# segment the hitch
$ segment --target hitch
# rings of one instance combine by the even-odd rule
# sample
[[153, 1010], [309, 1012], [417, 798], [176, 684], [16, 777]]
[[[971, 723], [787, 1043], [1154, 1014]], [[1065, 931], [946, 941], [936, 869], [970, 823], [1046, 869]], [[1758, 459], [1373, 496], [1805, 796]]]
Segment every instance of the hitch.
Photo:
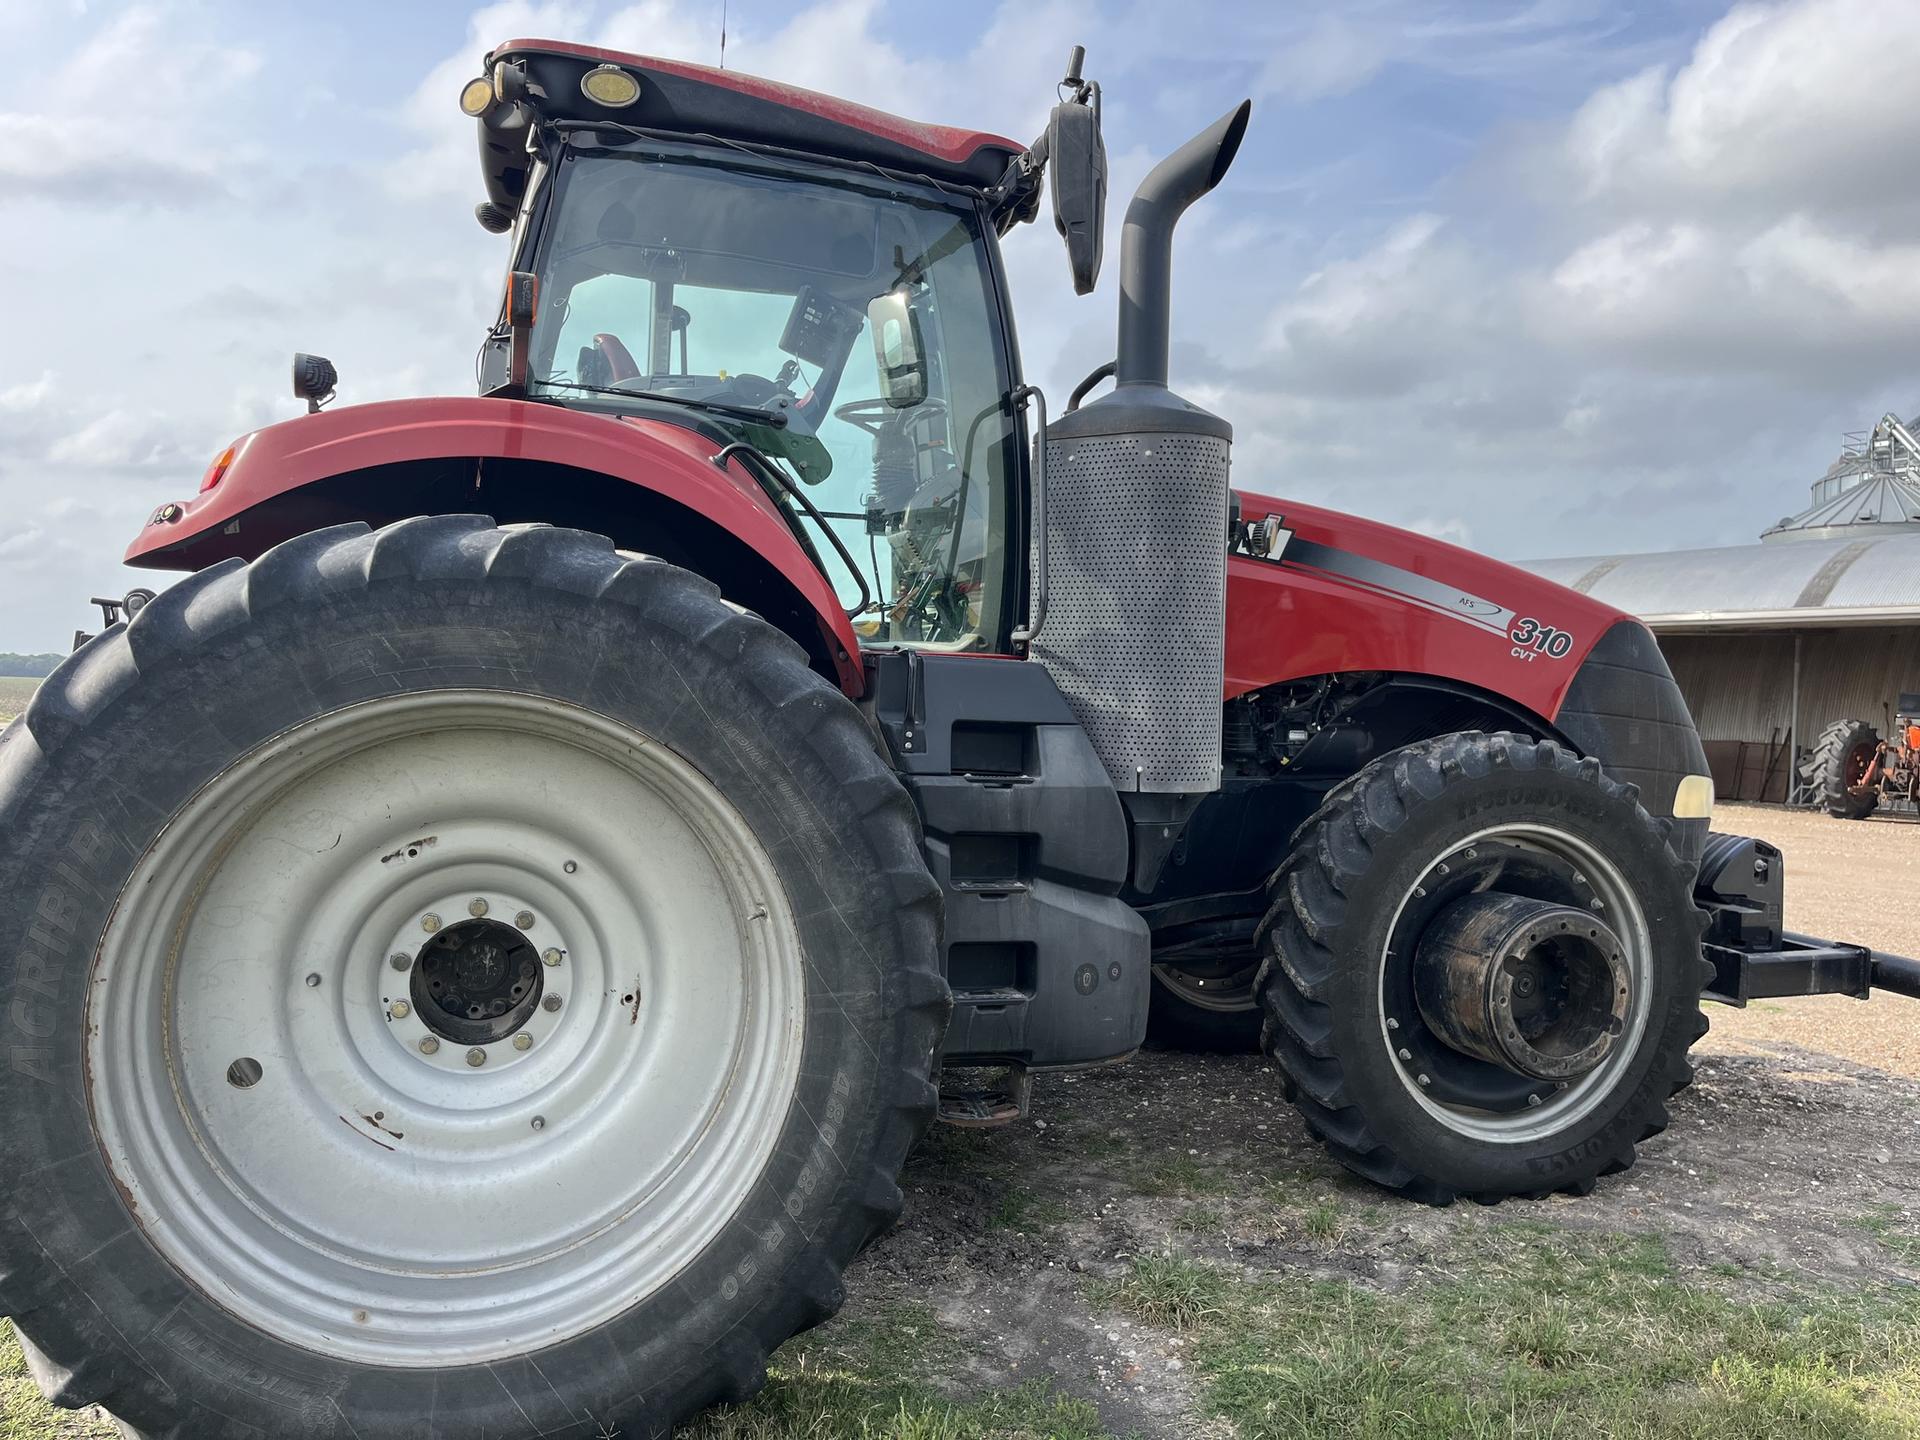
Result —
[[1703, 955], [1716, 971], [1704, 990], [1705, 998], [1739, 1008], [1751, 1000], [1840, 993], [1864, 1001], [1877, 989], [1920, 998], [1920, 960], [1879, 952], [1862, 945], [1820, 939], [1784, 930], [1782, 923], [1784, 892], [1784, 859], [1777, 848], [1756, 839], [1715, 833], [1708, 836], [1694, 900], [1708, 912], [1709, 922], [1703, 941]]

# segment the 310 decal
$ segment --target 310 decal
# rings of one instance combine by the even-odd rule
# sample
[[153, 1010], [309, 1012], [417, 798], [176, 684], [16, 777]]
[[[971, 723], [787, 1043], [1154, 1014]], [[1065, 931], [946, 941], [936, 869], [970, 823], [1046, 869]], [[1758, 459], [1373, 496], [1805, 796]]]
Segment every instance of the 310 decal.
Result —
[[1514, 643], [1510, 654], [1529, 663], [1542, 654], [1556, 660], [1564, 658], [1573, 647], [1574, 639], [1570, 632], [1545, 625], [1530, 617], [1520, 617], [1515, 620], [1508, 633], [1509, 639]]

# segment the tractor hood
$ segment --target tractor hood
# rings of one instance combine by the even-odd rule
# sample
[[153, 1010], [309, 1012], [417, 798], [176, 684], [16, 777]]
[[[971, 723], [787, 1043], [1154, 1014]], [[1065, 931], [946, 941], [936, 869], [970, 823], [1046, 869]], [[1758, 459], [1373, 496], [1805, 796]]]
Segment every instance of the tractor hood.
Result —
[[1237, 492], [1243, 522], [1278, 517], [1269, 553], [1255, 556], [1239, 543], [1229, 565], [1226, 688], [1229, 697], [1285, 680], [1327, 673], [1385, 671], [1441, 677], [1511, 698], [1542, 718], [1554, 717], [1586, 655], [1611, 627], [1632, 616], [1526, 571], [1446, 542], [1351, 515], [1276, 497]]

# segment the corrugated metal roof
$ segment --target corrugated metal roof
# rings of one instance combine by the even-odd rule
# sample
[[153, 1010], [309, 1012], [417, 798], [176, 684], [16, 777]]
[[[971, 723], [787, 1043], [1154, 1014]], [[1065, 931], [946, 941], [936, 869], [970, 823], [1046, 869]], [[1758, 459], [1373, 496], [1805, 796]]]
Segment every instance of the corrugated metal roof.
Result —
[[1794, 628], [1807, 625], [1898, 624], [1920, 621], [1920, 535], [1874, 529], [1838, 538], [1656, 553], [1578, 557], [1520, 562], [1529, 570], [1642, 618], [1657, 630]]

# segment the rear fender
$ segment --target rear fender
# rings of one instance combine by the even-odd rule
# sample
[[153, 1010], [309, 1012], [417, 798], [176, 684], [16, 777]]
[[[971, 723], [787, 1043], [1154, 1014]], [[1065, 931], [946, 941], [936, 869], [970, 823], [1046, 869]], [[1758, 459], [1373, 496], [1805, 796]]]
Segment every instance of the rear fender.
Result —
[[700, 571], [728, 596], [790, 633], [849, 695], [864, 689], [856, 634], [834, 592], [771, 499], [737, 459], [711, 463], [718, 445], [691, 429], [660, 421], [609, 417], [517, 400], [444, 397], [375, 403], [321, 412], [256, 431], [238, 441], [225, 468], [197, 497], [159, 507], [127, 550], [126, 564], [148, 568], [198, 570], [231, 556], [251, 560], [285, 539], [331, 524], [361, 519], [375, 526], [422, 513], [487, 513], [504, 523], [535, 521], [578, 526], [608, 534], [623, 548], [647, 551]]

